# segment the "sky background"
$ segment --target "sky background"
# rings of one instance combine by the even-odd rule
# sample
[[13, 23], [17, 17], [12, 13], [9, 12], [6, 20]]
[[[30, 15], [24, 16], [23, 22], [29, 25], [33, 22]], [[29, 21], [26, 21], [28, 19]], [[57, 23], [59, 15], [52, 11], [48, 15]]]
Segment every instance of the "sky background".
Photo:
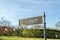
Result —
[[2, 16], [3, 17], [8, 20], [14, 25], [18, 25], [18, 20], [23, 18], [27, 18], [37, 16], [43, 15], [44, 10], [46, 14], [46, 19], [47, 27], [54, 27], [57, 22], [60, 21], [60, 0], [0, 0], [0, 20]]

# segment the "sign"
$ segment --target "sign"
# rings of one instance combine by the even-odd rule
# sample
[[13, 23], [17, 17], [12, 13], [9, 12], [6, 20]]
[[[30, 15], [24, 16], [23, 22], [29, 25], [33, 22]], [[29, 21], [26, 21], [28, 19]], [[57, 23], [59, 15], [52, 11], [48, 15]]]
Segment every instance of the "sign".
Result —
[[19, 26], [30, 25], [38, 24], [42, 24], [43, 23], [42, 16], [37, 16], [39, 17], [35, 17], [23, 19], [19, 20]]

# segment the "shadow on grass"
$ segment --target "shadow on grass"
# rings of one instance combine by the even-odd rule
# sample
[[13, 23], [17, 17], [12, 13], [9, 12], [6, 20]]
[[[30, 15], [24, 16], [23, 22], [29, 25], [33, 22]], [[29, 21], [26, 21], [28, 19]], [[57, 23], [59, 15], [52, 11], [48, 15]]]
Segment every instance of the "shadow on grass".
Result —
[[0, 40], [5, 40], [1, 38], [0, 38]]

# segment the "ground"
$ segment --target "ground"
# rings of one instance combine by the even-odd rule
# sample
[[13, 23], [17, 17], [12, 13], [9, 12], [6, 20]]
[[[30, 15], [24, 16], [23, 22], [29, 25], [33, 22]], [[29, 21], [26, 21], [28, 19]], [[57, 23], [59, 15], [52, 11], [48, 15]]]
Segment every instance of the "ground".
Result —
[[[25, 38], [13, 36], [0, 36], [0, 40], [45, 40], [42, 38]], [[60, 39], [46, 39], [49, 40], [60, 40]]]

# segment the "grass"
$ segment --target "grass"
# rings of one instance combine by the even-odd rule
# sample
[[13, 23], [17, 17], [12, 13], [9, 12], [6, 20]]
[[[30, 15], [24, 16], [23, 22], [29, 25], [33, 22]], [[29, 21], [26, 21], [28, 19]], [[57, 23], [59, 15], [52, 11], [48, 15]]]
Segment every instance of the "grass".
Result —
[[[45, 40], [42, 38], [25, 38], [13, 36], [0, 36], [0, 40]], [[60, 40], [60, 39], [46, 39], [49, 40]]]
[[1, 36], [0, 38], [6, 40], [37, 40], [41, 39], [42, 40], [44, 38], [24, 38], [20, 37], [10, 36]]

